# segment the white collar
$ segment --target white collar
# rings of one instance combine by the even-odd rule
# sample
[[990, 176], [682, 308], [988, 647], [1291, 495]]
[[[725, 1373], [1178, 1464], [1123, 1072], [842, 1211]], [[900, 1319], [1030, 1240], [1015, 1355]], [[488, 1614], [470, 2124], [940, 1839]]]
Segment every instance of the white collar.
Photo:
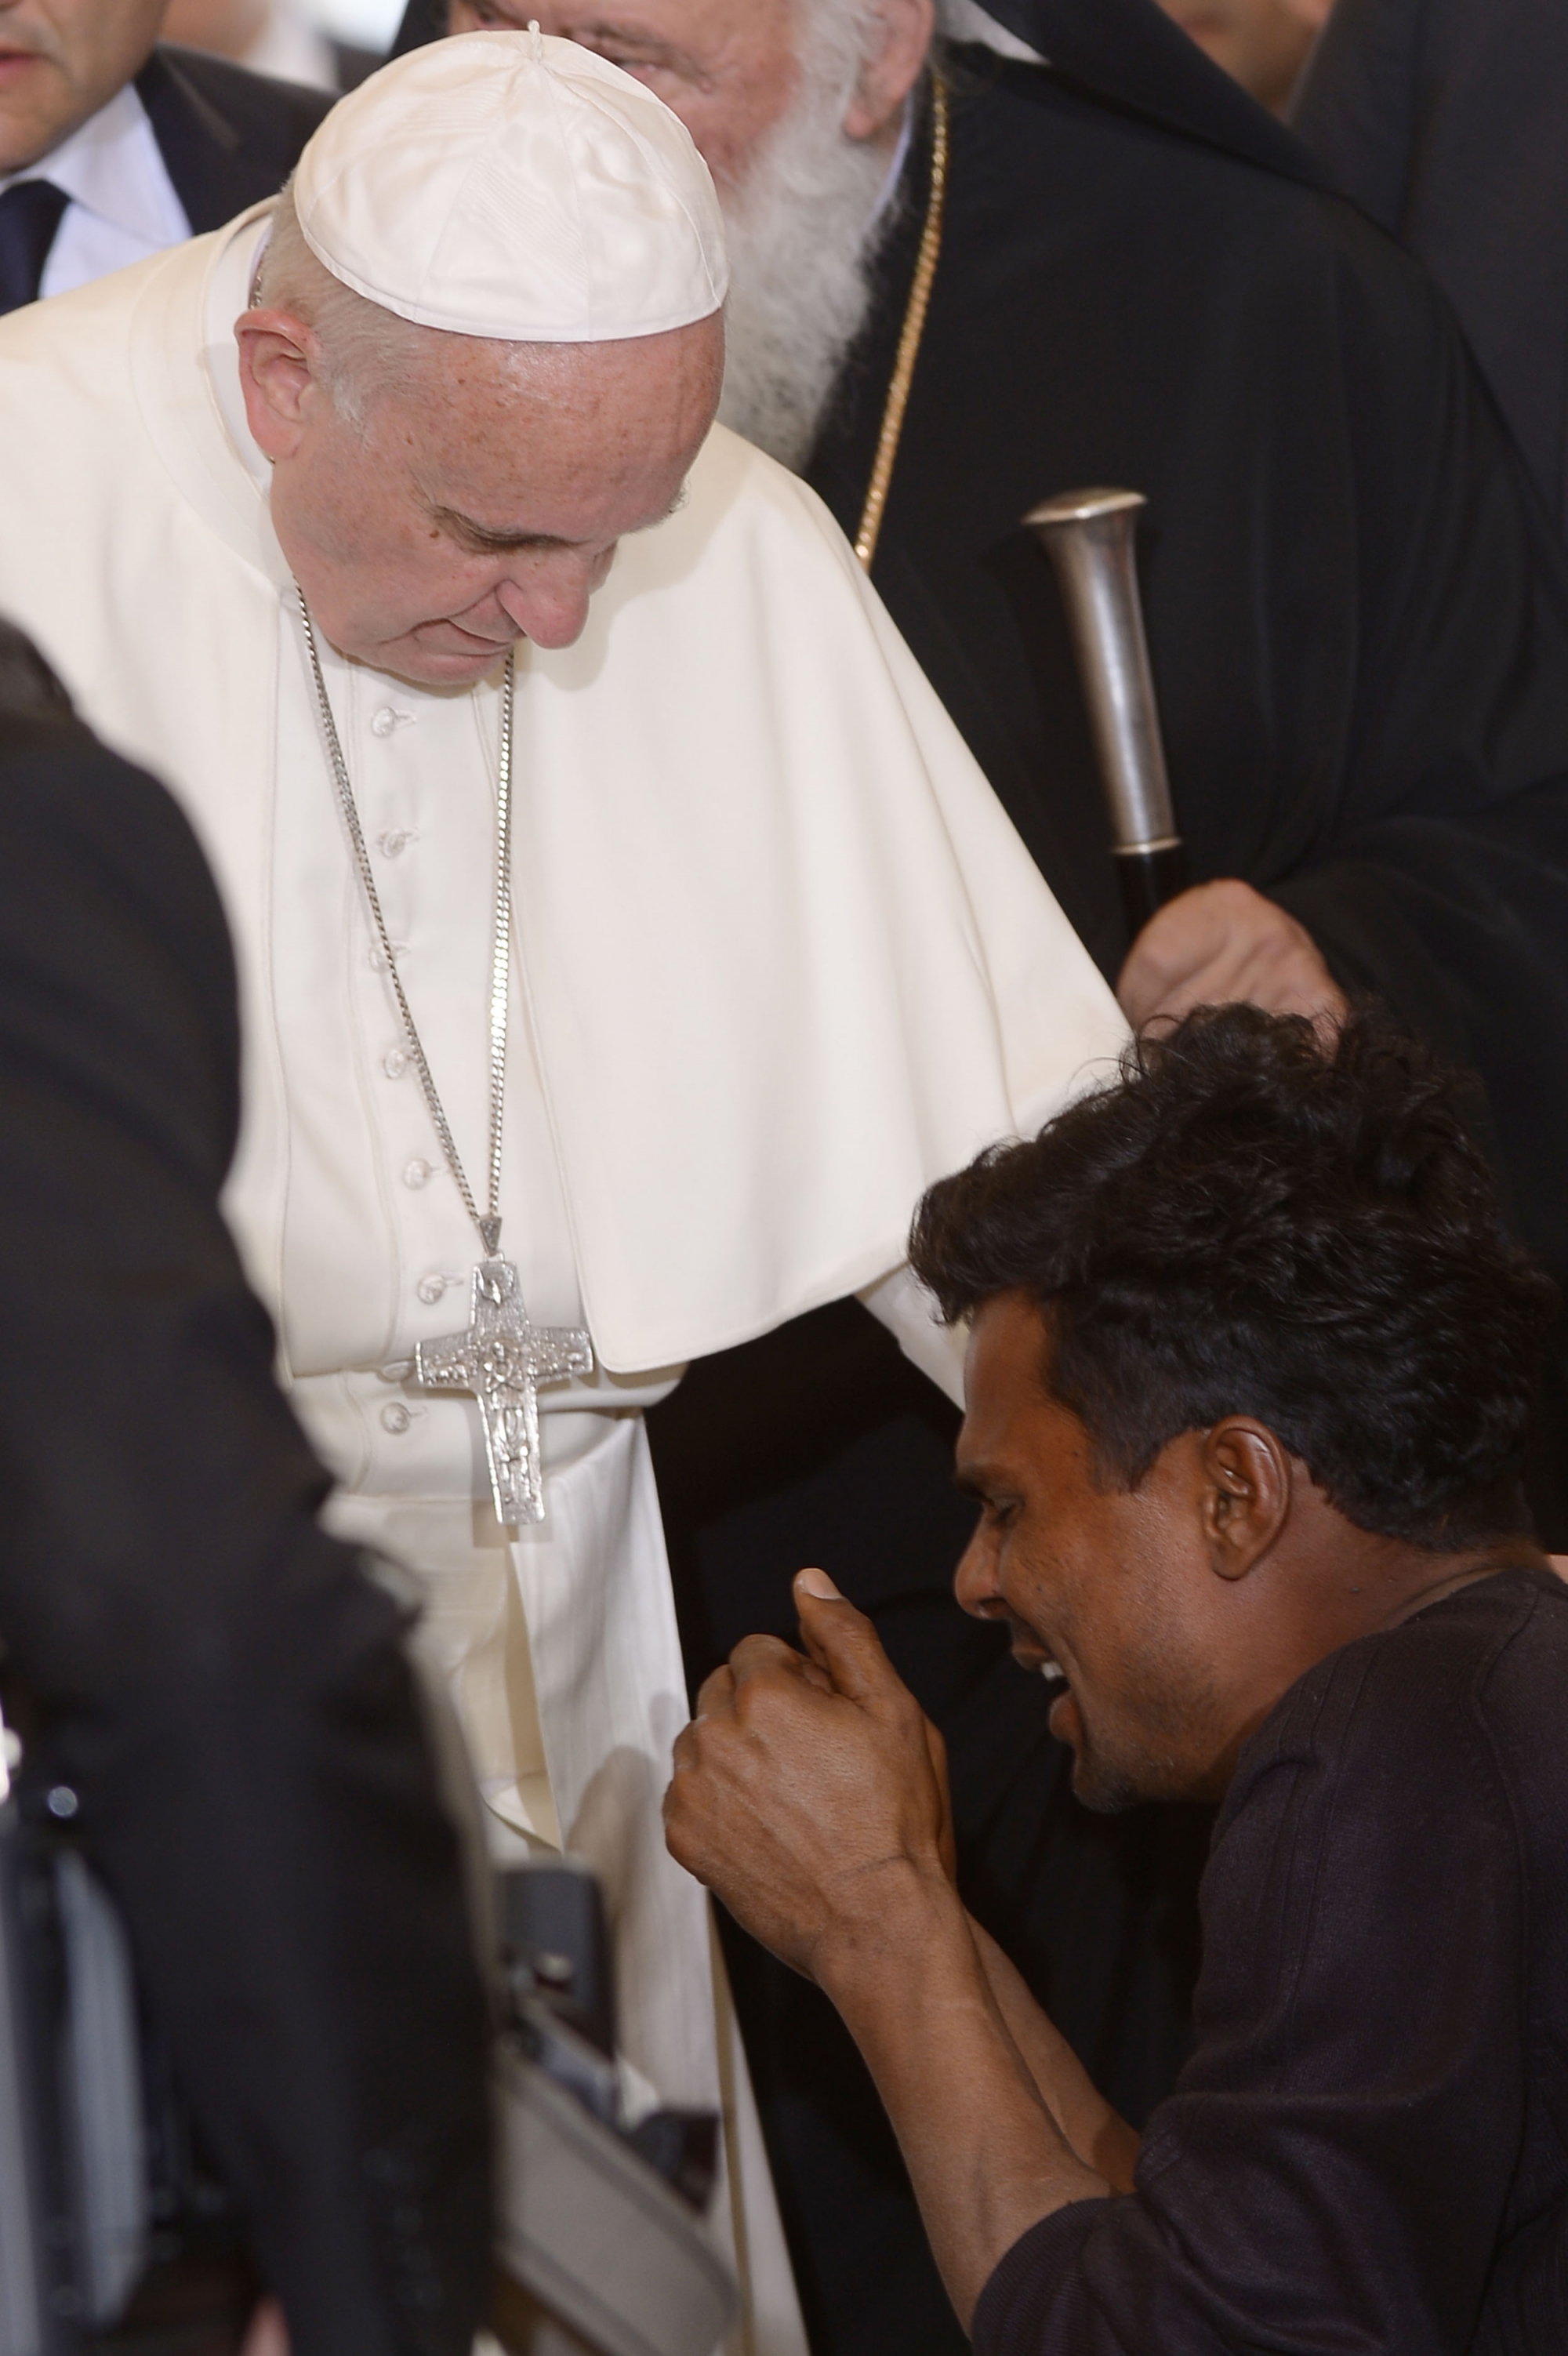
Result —
[[1044, 56], [995, 20], [976, 0], [942, 0], [939, 9], [940, 29], [950, 41], [982, 44], [1004, 58], [1043, 64], [1047, 62]]
[[875, 203], [868, 228], [873, 227], [880, 220], [894, 198], [900, 183], [913, 136], [914, 102], [912, 95], [906, 99], [898, 139], [886, 177]]
[[132, 380], [149, 437], [182, 495], [232, 552], [285, 594], [292, 579], [272, 529], [268, 502], [271, 469], [248, 432], [241, 391], [233, 322], [248, 305], [255, 262], [275, 200], [268, 199], [217, 230], [172, 249], [145, 278], [131, 319], [129, 357]]
[[0, 190], [27, 179], [46, 179], [85, 209], [127, 231], [155, 249], [185, 240], [190, 231], [167, 177], [147, 114], [134, 86], [127, 84], [55, 149], [16, 173], [0, 179]]

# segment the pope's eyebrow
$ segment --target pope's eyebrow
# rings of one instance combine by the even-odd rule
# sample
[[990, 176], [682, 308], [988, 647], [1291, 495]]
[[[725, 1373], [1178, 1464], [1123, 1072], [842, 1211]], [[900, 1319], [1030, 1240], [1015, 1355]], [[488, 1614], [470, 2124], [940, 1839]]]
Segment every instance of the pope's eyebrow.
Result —
[[[483, 552], [503, 553], [515, 551], [564, 549], [590, 544], [520, 527], [515, 529], [490, 527], [446, 506], [436, 505], [430, 509], [433, 519], [454, 535]], [[632, 528], [634, 531], [647, 530], [670, 519], [687, 503], [688, 487], [683, 483], [665, 509], [645, 523]]]
[[431, 509], [433, 519], [449, 531], [484, 550], [499, 552], [533, 548], [564, 548], [579, 544], [559, 537], [520, 527], [515, 529], [488, 527], [456, 510], [439, 505]]

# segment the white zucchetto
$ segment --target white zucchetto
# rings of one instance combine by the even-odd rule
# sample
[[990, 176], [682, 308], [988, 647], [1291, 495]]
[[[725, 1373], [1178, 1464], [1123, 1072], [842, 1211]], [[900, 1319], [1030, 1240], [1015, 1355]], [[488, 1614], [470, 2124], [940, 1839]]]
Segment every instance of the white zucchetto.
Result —
[[721, 215], [710, 175], [683, 124], [650, 91], [589, 49], [532, 29], [527, 32], [482, 31], [438, 40], [391, 62], [336, 105], [305, 148], [292, 183], [301, 230], [316, 257], [345, 285], [411, 322], [446, 331], [508, 341], [595, 342], [641, 337], [687, 326], [721, 307], [728, 276]]

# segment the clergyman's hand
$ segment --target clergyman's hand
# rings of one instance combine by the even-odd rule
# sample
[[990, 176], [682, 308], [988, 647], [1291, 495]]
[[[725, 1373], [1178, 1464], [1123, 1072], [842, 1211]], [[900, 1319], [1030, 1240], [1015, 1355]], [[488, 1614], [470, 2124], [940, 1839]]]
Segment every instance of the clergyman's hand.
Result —
[[841, 1597], [822, 1572], [800, 1573], [794, 1590], [807, 1656], [773, 1637], [746, 1638], [702, 1687], [694, 1719], [675, 1743], [674, 1773], [664, 1804], [667, 1841], [675, 1858], [714, 1891], [752, 1934], [807, 1976], [822, 1977], [839, 1944], [875, 1939], [887, 1911], [891, 1879], [946, 1885], [951, 1875], [951, 1829], [940, 1740], [893, 1670], [869, 1621]]
[[1284, 910], [1240, 880], [1227, 879], [1193, 887], [1169, 903], [1146, 924], [1131, 948], [1117, 982], [1117, 997], [1131, 1024], [1137, 1030], [1155, 1015], [1177, 1020], [1196, 1005], [1246, 1001], [1273, 1013], [1300, 1013], [1336, 1025], [1347, 1012], [1346, 1001], [1307, 931]]

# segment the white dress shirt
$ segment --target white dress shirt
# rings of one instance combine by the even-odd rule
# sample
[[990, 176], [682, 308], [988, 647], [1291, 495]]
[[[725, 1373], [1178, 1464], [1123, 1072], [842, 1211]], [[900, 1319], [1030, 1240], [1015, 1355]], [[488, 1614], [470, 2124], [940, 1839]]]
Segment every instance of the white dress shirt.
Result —
[[70, 291], [188, 239], [192, 229], [173, 186], [142, 102], [133, 86], [127, 85], [58, 147], [28, 167], [0, 178], [0, 191], [26, 179], [47, 179], [70, 198], [46, 262], [39, 294], [46, 297]]

